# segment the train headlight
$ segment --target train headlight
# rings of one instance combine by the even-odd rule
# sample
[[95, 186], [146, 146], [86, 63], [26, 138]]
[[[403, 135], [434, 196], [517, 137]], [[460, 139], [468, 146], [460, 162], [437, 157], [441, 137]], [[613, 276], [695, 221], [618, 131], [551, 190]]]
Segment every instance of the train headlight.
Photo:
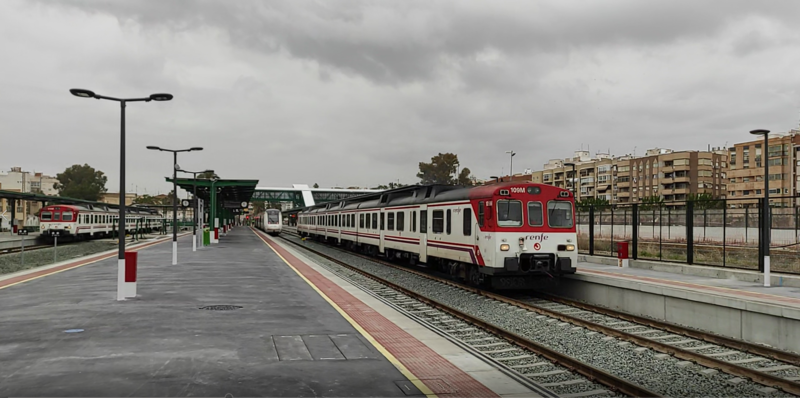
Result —
[[561, 251], [574, 251], [575, 249], [575, 245], [571, 244], [567, 244], [569, 245], [558, 245], [558, 250]]
[[571, 244], [567, 244], [569, 245], [566, 245], [566, 250], [569, 251], [573, 251], [575, 250], [575, 246]]
[[511, 247], [507, 244], [501, 244], [500, 246], [500, 250], [503, 251], [508, 251], [510, 248]]

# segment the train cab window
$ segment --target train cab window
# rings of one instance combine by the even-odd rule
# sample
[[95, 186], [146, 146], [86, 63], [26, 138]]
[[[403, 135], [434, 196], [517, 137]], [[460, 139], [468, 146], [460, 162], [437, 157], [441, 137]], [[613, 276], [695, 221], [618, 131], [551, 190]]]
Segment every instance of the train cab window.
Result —
[[440, 233], [444, 232], [444, 210], [434, 210], [432, 213], [432, 229], [433, 233]]
[[412, 211], [411, 214], [411, 231], [416, 233], [417, 213], [416, 211]]
[[41, 220], [46, 221], [50, 221], [52, 218], [52, 213], [50, 212], [42, 212], [41, 215]]
[[401, 211], [397, 213], [397, 228], [395, 228], [399, 231], [403, 231], [404, 229], [404, 212]]
[[572, 203], [565, 201], [549, 201], [547, 207], [548, 225], [552, 228], [573, 228]]
[[536, 226], [538, 227], [543, 226], [543, 207], [541, 202], [528, 202], [528, 226]]
[[498, 212], [497, 225], [501, 227], [517, 227], [522, 226], [522, 204], [520, 201], [512, 200], [498, 200], [496, 204], [497, 212]]
[[427, 210], [421, 210], [420, 213], [420, 225], [419, 227], [420, 233], [427, 233]]
[[64, 212], [62, 217], [62, 221], [72, 221], [73, 219], [73, 213], [69, 212]]
[[478, 210], [478, 218], [479, 226], [482, 227], [484, 226], [485, 220], [484, 222], [485, 206], [484, 201], [480, 201], [479, 203]]
[[381, 212], [383, 213], [380, 213], [380, 230], [384, 230], [385, 228], [385, 213]]
[[57, 212], [54, 212], [54, 215], [53, 220], [58, 221], [62, 220], [61, 219], [61, 213]]
[[394, 230], [395, 218], [395, 214], [394, 212], [390, 212], [388, 213], [387, 222], [387, 230], [393, 231]]
[[373, 213], [372, 216], [372, 229], [377, 230], [378, 228], [378, 220], [377, 213]]
[[463, 210], [463, 234], [466, 236], [471, 236], [471, 228], [472, 224], [471, 213], [471, 209], [468, 208]]
[[451, 225], [452, 221], [451, 216], [451, 211], [449, 208], [446, 213], [446, 232], [448, 235], [451, 234]]

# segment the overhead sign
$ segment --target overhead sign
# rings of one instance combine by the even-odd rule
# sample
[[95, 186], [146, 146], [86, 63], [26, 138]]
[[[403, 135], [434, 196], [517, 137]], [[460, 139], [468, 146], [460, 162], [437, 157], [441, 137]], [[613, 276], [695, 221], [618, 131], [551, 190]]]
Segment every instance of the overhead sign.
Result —
[[223, 207], [225, 208], [232, 209], [236, 209], [247, 208], [248, 206], [248, 202], [244, 201], [245, 202], [229, 201], [224, 201], [223, 203]]
[[242, 213], [242, 209], [236, 208], [232, 209], [231, 210], [232, 214], [240, 214]]

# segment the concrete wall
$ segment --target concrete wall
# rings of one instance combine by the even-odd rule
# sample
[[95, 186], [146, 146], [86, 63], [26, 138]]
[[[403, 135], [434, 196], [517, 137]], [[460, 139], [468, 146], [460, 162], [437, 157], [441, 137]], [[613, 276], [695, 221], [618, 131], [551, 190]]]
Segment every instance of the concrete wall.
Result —
[[765, 344], [788, 351], [800, 352], [800, 308], [779, 306], [674, 288], [585, 274], [576, 274], [561, 281], [555, 293], [565, 297], [637, 315], [643, 316], [716, 333], [726, 336], [755, 343]]

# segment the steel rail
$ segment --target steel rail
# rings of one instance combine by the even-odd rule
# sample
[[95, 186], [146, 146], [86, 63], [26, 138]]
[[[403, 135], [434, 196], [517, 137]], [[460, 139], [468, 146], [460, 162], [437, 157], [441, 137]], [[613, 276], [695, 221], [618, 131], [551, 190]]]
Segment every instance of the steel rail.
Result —
[[[357, 253], [346, 251], [348, 253], [383, 265], [388, 266], [455, 287], [492, 299], [583, 327], [645, 347], [711, 368], [719, 369], [729, 374], [748, 378], [757, 383], [767, 386], [779, 388], [786, 392], [796, 395], [800, 395], [800, 383], [782, 378], [750, 368], [730, 363], [711, 357], [640, 336], [559, 312], [527, 304], [518, 300], [510, 298], [475, 287], [466, 285], [444, 278], [404, 267]], [[718, 336], [712, 334], [675, 325], [665, 324], [669, 326], [669, 331], [680, 334], [701, 339], [708, 338], [710, 342], [718, 341], [720, 345], [727, 346], [723, 342], [727, 340], [731, 342], [730, 348], [746, 347], [756, 352], [775, 355], [774, 359], [797, 365], [800, 360], [800, 356], [766, 347]], [[595, 307], [587, 304], [583, 304], [587, 310], [596, 311]], [[651, 322], [659, 321], [647, 320]], [[296, 245], [304, 246], [291, 242]]]
[[[473, 324], [552, 361], [576, 372], [590, 379], [629, 396], [636, 397], [657, 397], [661, 396], [638, 385], [625, 380], [542, 345], [509, 331], [503, 329], [444, 304], [428, 298], [394, 283], [361, 270], [353, 266], [299, 243], [283, 238], [284, 241], [308, 251], [370, 279], [374, 280], [411, 297], [448, 313], [469, 323]], [[390, 264], [385, 264], [394, 267], [407, 271], [409, 270]]]

